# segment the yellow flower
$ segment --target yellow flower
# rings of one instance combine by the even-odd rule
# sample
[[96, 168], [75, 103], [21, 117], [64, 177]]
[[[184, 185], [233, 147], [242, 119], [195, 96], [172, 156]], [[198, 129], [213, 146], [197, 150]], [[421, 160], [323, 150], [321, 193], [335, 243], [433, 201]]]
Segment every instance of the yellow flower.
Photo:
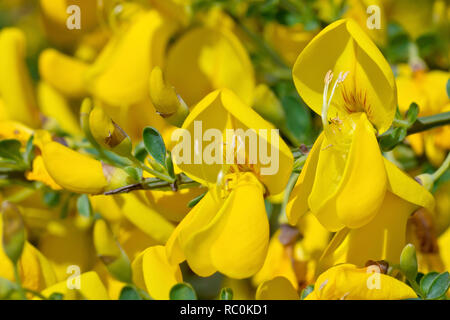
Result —
[[177, 21], [183, 24], [187, 24], [190, 19], [192, 14], [191, 9], [191, 4], [192, 0], [150, 0], [153, 6], [159, 10], [164, 14]]
[[162, 300], [168, 300], [170, 291], [175, 284], [183, 282], [181, 271], [177, 264], [172, 264], [168, 259], [166, 255], [166, 249], [162, 246], [154, 246], [147, 249], [143, 252], [134, 260], [132, 265], [133, 269], [133, 282], [141, 288], [146, 290], [153, 299]]
[[176, 41], [169, 51], [165, 69], [165, 74], [168, 82], [172, 84], [188, 106], [193, 106], [213, 90], [224, 88], [231, 89], [242, 101], [248, 105], [252, 104], [254, 85], [254, 71], [247, 52], [237, 37], [230, 30], [203, 27], [199, 27], [189, 31]]
[[[413, 71], [407, 66], [400, 66], [401, 71], [396, 80], [398, 89], [398, 102], [400, 111], [406, 112], [412, 102], [417, 103], [420, 109], [419, 116], [426, 116], [433, 115], [438, 113], [450, 111], [450, 101], [446, 91], [446, 84], [450, 77], [450, 73], [437, 70], [427, 72], [423, 70]], [[425, 153], [433, 165], [438, 166], [442, 163], [448, 150], [450, 150], [450, 126], [446, 125], [426, 132], [412, 135], [407, 138], [415, 152], [419, 155]]]
[[402, 282], [381, 272], [372, 267], [358, 269], [356, 266], [349, 264], [343, 264], [329, 269], [318, 277], [313, 291], [306, 298], [306, 300], [400, 300], [412, 298], [418, 297], [413, 290], [409, 286]]
[[[384, 195], [388, 187], [386, 170], [376, 137], [376, 128], [380, 134], [389, 128], [393, 120], [396, 107], [396, 89], [393, 75], [388, 63], [367, 35], [351, 20], [340, 20], [326, 27], [301, 53], [293, 69], [294, 81], [301, 96], [314, 111], [322, 115], [324, 131], [316, 141], [292, 193], [287, 213], [291, 223], [295, 224], [300, 216], [310, 210], [329, 231], [337, 231], [345, 227], [356, 228], [363, 226], [374, 218], [383, 201]], [[328, 70], [340, 73], [331, 91], [332, 72]], [[322, 93], [324, 74], [325, 76], [325, 88]], [[358, 200], [354, 202], [356, 191]], [[327, 89], [331, 90], [330, 97]]]
[[96, 160], [86, 155], [77, 152], [56, 142], [47, 142], [41, 149], [44, 163], [48, 173], [58, 185], [72, 192], [83, 193], [98, 194], [121, 187], [127, 184], [128, 176], [122, 169], [113, 167]]
[[[269, 229], [264, 202], [264, 194], [277, 194], [283, 190], [289, 178], [293, 163], [292, 154], [279, 136], [268, 138], [262, 142], [275, 147], [271, 152], [279, 155], [279, 169], [276, 174], [268, 175], [261, 174], [265, 166], [260, 162], [251, 163], [248, 159], [240, 164], [224, 166], [220, 164], [223, 159], [211, 164], [190, 160], [180, 164], [180, 155], [173, 149], [173, 155], [178, 165], [186, 174], [210, 187], [209, 191], [204, 197], [179, 224], [166, 245], [169, 259], [172, 263], [179, 263], [186, 259], [191, 268], [201, 276], [208, 276], [218, 271], [232, 278], [246, 278], [256, 273], [262, 266], [267, 250]], [[269, 130], [273, 128], [249, 107], [245, 105], [229, 90], [219, 90], [205, 97], [192, 111], [182, 127], [191, 133], [189, 146], [198, 146], [199, 140], [195, 133], [195, 127], [201, 122], [205, 131], [214, 128], [225, 135], [226, 129], [241, 129], [245, 131], [249, 128], [265, 129]], [[249, 144], [236, 146], [228, 141], [228, 145], [233, 145], [232, 156], [235, 160], [246, 149], [245, 156], [249, 156]], [[196, 151], [198, 156], [198, 147], [194, 147]], [[263, 134], [259, 131], [256, 135]]]
[[17, 121], [33, 128], [38, 127], [40, 122], [37, 104], [32, 85], [25, 62], [25, 47], [26, 43], [25, 36], [21, 30], [14, 28], [5, 28], [0, 33], [0, 71], [0, 93], [8, 119]]

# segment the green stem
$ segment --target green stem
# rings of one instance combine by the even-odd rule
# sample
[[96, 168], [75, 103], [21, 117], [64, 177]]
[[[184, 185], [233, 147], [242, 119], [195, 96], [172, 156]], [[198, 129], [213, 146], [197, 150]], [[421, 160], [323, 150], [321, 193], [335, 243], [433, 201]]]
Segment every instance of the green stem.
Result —
[[437, 181], [450, 167], [450, 153], [448, 153], [446, 158], [439, 168], [439, 169], [434, 172], [431, 176], [432, 176], [433, 181]]
[[407, 134], [409, 135], [417, 133], [428, 130], [433, 128], [450, 124], [450, 111], [430, 116], [418, 118], [414, 124], [409, 128]]
[[14, 264], [14, 275], [16, 284], [18, 288], [18, 290], [20, 295], [23, 300], [27, 300], [26, 296], [25, 291], [22, 286], [19, 273], [18, 264]]

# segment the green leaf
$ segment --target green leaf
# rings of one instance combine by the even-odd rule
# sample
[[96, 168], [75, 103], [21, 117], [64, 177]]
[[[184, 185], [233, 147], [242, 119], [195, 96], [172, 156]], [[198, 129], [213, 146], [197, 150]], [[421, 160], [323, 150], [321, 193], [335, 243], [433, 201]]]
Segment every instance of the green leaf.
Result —
[[4, 158], [5, 159], [13, 160], [15, 162], [22, 163], [23, 161], [20, 150], [21, 146], [21, 144], [18, 140], [12, 139], [6, 139], [8, 140], [4, 140], [0, 141], [0, 157]]
[[233, 300], [233, 292], [231, 288], [223, 288], [220, 293], [220, 300]]
[[197, 296], [195, 291], [191, 285], [186, 283], [179, 283], [172, 287], [171, 291], [170, 292], [170, 300], [197, 300]]
[[313, 292], [314, 289], [314, 285], [309, 285], [304, 289], [302, 290], [300, 298], [302, 299], [300, 300], [304, 300], [311, 292]]
[[48, 298], [50, 300], [63, 300], [64, 296], [62, 293], [54, 292], [56, 293], [52, 293]]
[[166, 160], [166, 165], [167, 171], [172, 178], [175, 178], [175, 174], [174, 167], [171, 154], [169, 150], [168, 155], [168, 156]]
[[406, 119], [410, 125], [414, 124], [418, 116], [419, 112], [419, 106], [415, 103], [411, 103], [411, 104], [406, 114]]
[[439, 275], [439, 273], [437, 272], [431, 272], [425, 275], [424, 275], [420, 281], [420, 286], [424, 294], [427, 295], [430, 288], [433, 282]]
[[24, 159], [26, 164], [31, 165], [31, 163], [33, 159], [34, 145], [33, 143], [34, 139], [34, 135], [32, 135], [28, 140], [26, 146], [25, 152], [24, 155]]
[[119, 297], [119, 300], [142, 300], [142, 299], [139, 294], [135, 288], [129, 286], [125, 286], [122, 290]]
[[87, 218], [92, 217], [93, 215], [93, 210], [89, 199], [87, 195], [83, 194], [84, 195], [79, 196], [77, 200], [77, 207], [79, 214]]
[[148, 153], [143, 142], [141, 142], [136, 145], [134, 153], [135, 158], [139, 160], [140, 162], [144, 162], [146, 157], [147, 157]]
[[142, 173], [142, 169], [134, 167], [129, 166], [123, 169], [127, 172], [133, 180], [134, 182], [138, 182], [141, 181]]
[[440, 298], [445, 295], [448, 290], [450, 286], [450, 277], [449, 272], [445, 271], [447, 272], [442, 273], [434, 279], [427, 294], [427, 299], [436, 299]]
[[160, 134], [157, 130], [151, 127], [145, 127], [143, 134], [143, 139], [145, 147], [148, 152], [153, 158], [156, 161], [160, 164], [165, 168], [166, 166], [166, 148], [163, 139]]
[[187, 208], [192, 208], [200, 202], [206, 194], [206, 192], [196, 197], [189, 202], [187, 206], [189, 207]]

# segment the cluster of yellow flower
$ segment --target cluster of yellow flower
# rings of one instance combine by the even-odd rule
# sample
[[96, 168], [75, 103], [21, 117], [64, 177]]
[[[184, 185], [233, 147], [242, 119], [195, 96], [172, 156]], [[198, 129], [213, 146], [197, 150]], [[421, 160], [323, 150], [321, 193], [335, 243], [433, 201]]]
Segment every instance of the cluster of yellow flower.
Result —
[[[450, 10], [445, 1], [369, 1], [358, 0], [338, 1], [249, 1], [153, 0], [143, 1], [41, 0], [34, 4], [19, 0], [3, 0], [0, 6], [0, 282], [0, 299], [176, 299], [182, 297], [252, 299], [445, 299], [448, 295], [450, 262], [450, 155], [449, 44], [438, 41], [431, 54], [420, 46], [426, 31], [437, 39], [448, 31]], [[406, 60], [397, 45], [406, 34]]]

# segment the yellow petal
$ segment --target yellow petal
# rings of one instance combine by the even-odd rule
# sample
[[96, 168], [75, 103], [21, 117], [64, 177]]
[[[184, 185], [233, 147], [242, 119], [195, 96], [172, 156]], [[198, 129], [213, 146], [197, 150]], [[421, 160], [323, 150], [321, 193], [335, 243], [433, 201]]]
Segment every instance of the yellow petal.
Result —
[[406, 244], [406, 230], [407, 220], [417, 207], [413, 204], [403, 200], [392, 193], [387, 192], [381, 207], [373, 220], [361, 228], [349, 230], [345, 229], [336, 234], [329, 246], [324, 253], [320, 264], [322, 269], [341, 263], [351, 263], [361, 267], [369, 260], [386, 260], [391, 264], [398, 264], [401, 252]]
[[324, 138], [324, 134], [322, 132], [315, 142], [309, 153], [300, 175], [293, 190], [292, 191], [286, 209], [287, 216], [291, 225], [296, 225], [298, 221], [309, 209], [308, 199], [313, 185], [316, 174], [316, 170], [321, 148], [322, 148]]
[[324, 273], [320, 275], [316, 282], [314, 290], [311, 294], [307, 296], [306, 300], [310, 300], [314, 299], [321, 300], [400, 300], [417, 297], [414, 291], [406, 284], [394, 278], [384, 274], [378, 273], [373, 273], [374, 270], [365, 268], [357, 269], [355, 265], [343, 264], [329, 269]]
[[81, 98], [87, 95], [85, 80], [85, 74], [88, 69], [88, 65], [85, 63], [63, 54], [53, 49], [45, 49], [39, 57], [39, 68], [40, 74], [43, 80], [48, 83], [64, 95], [71, 98]]
[[282, 277], [278, 277], [267, 281], [261, 284], [258, 288], [256, 294], [256, 300], [299, 300], [299, 296], [297, 292], [292, 285], [286, 278]]
[[41, 155], [39, 155], [34, 158], [32, 166], [32, 171], [26, 172], [25, 175], [28, 180], [33, 181], [38, 181], [42, 182], [54, 190], [62, 190], [62, 187], [57, 184], [49, 174], [47, 170], [46, 169], [43, 159]]
[[52, 286], [41, 292], [45, 296], [47, 297], [54, 293], [62, 293], [65, 300], [109, 300], [110, 298], [106, 289], [104, 285], [95, 271], [91, 271], [81, 274], [79, 277], [80, 285], [80, 289], [69, 289], [66, 280], [60, 282]]
[[227, 198], [222, 207], [210, 223], [202, 228], [189, 239], [184, 249], [187, 260], [192, 269], [201, 276], [208, 276], [218, 271], [230, 277], [240, 279], [248, 277], [256, 273], [262, 267], [267, 252], [269, 232], [269, 227], [264, 204], [262, 186], [251, 173], [246, 173], [239, 179], [236, 187]]
[[220, 209], [222, 201], [216, 198], [210, 190], [200, 201], [187, 215], [178, 225], [170, 237], [166, 244], [167, 256], [172, 263], [180, 263], [185, 260], [185, 255], [183, 251], [187, 241], [194, 233], [210, 222]]
[[15, 120], [33, 128], [38, 126], [40, 123], [37, 104], [32, 85], [25, 62], [25, 36], [20, 29], [12, 28], [5, 28], [0, 33], [0, 71], [0, 94], [5, 105], [9, 120]]
[[276, 277], [283, 277], [289, 280], [294, 289], [298, 289], [298, 283], [297, 278], [295, 272], [293, 268], [293, 262], [291, 256], [288, 254], [287, 249], [279, 240], [280, 231], [277, 231], [272, 237], [270, 241], [267, 255], [263, 267], [253, 276], [252, 282], [256, 287], [265, 281], [270, 280]]
[[78, 118], [71, 109], [67, 100], [56, 90], [45, 82], [40, 82], [38, 86], [38, 99], [41, 111], [43, 115], [49, 118], [56, 120], [61, 129], [72, 135], [77, 136], [81, 136], [81, 132]]
[[141, 280], [137, 279], [138, 283], [144, 280], [147, 291], [153, 299], [162, 300], [168, 300], [170, 291], [175, 284], [183, 282], [181, 271], [178, 265], [170, 264], [166, 255], [166, 249], [162, 246], [156, 246], [146, 249], [133, 263], [133, 272], [138, 275], [141, 273]]
[[224, 88], [230, 89], [242, 99], [246, 104], [250, 105], [253, 97], [254, 83], [254, 71], [249, 56], [237, 37], [228, 30], [216, 29], [202, 27], [190, 30], [176, 42], [169, 52], [166, 68], [167, 81], [172, 84], [183, 99], [189, 106], [193, 106], [209, 93], [214, 90]]
[[393, 163], [386, 159], [384, 159], [384, 162], [386, 169], [388, 181], [388, 190], [402, 199], [418, 206], [427, 208], [432, 213], [435, 205], [433, 196], [422, 186], [416, 181], [407, 175], [394, 165]]
[[144, 195], [140, 193], [132, 193], [128, 194], [117, 195], [116, 200], [124, 215], [127, 219], [153, 239], [157, 241], [161, 244], [165, 244], [172, 232], [174, 231], [175, 227], [161, 215], [146, 201]]
[[336, 231], [345, 226], [352, 228], [358, 228], [368, 223], [376, 214], [382, 203], [387, 183], [386, 174], [382, 156], [372, 126], [368, 121], [364, 113], [362, 114], [356, 126], [353, 139], [347, 159], [343, 158], [342, 152], [329, 145], [326, 138], [322, 144], [323, 148], [320, 153], [315, 180], [309, 200], [311, 211], [328, 230]]
[[[324, 83], [324, 77], [330, 69], [336, 76], [341, 72], [349, 71], [347, 78], [333, 98], [331, 110], [342, 110], [346, 108], [355, 111], [363, 111], [367, 113], [368, 118], [380, 133], [385, 132], [390, 126], [394, 118], [396, 107], [396, 88], [393, 74], [389, 65], [379, 50], [362, 29], [352, 20], [343, 19], [330, 24], [317, 35], [300, 54], [294, 66], [293, 75], [296, 88], [309, 107], [313, 109], [316, 113], [321, 114]], [[346, 104], [343, 97], [345, 92], [346, 101], [357, 101], [354, 103]]]

